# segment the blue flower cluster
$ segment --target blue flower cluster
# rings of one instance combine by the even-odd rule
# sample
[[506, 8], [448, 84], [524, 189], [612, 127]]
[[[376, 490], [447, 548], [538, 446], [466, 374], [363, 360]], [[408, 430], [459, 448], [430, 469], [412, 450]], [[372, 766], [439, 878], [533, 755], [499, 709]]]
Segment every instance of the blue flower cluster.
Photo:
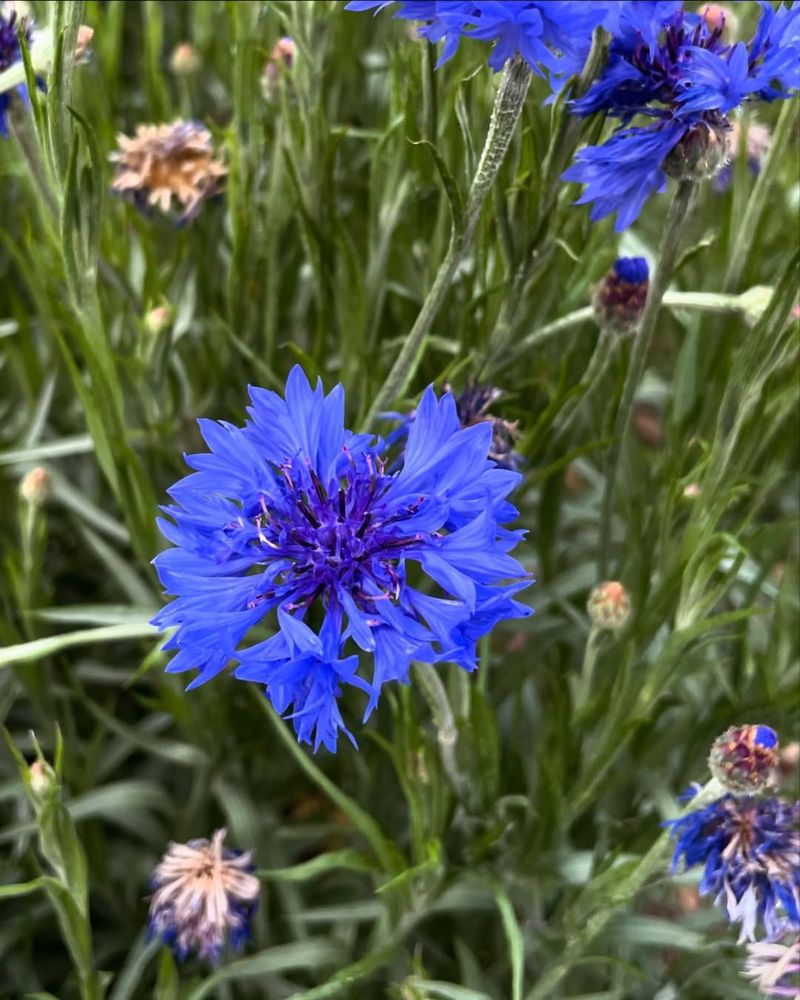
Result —
[[[21, 55], [18, 32], [21, 28], [29, 44], [32, 38], [32, 31], [25, 18], [18, 21], [16, 11], [12, 10], [6, 18], [0, 10], [0, 74], [21, 60]], [[8, 123], [7, 116], [11, 95], [9, 91], [0, 92], [0, 137], [8, 136]], [[24, 86], [16, 88], [24, 97], [27, 92]]]
[[[725, 42], [722, 24], [685, 11], [681, 2], [638, 2], [615, 4], [603, 22], [612, 34], [608, 66], [586, 95], [572, 103], [573, 113], [583, 116], [600, 111], [619, 119], [623, 127], [602, 145], [585, 147], [562, 177], [586, 185], [578, 204], [592, 203], [591, 217], [594, 221], [616, 212], [616, 231], [622, 231], [634, 222], [651, 193], [665, 191], [667, 175], [696, 178], [713, 175], [725, 162], [727, 114], [751, 97], [767, 101], [789, 97], [800, 85], [800, 5], [787, 7], [760, 0], [762, 11], [756, 32], [749, 44]], [[651, 124], [628, 127], [635, 115], [651, 118]]]
[[712, 894], [730, 921], [741, 923], [740, 940], [755, 941], [757, 927], [762, 924], [768, 939], [773, 940], [790, 930], [800, 930], [800, 802], [788, 803], [776, 797], [737, 796], [727, 795], [668, 824], [676, 841], [673, 862], [673, 872], [683, 862], [687, 868], [702, 864], [703, 870], [700, 892]]
[[[593, 30], [605, 20], [614, 4], [607, 2], [570, 2], [566, 0], [549, 0], [545, 2], [493, 1], [452, 2], [400, 2], [394, 16], [404, 19], [425, 22], [418, 33], [433, 43], [444, 42], [438, 66], [454, 56], [462, 37], [495, 43], [487, 63], [496, 73], [517, 53], [525, 60], [533, 72], [549, 78], [554, 89], [559, 89], [568, 78], [581, 70], [590, 49]], [[394, 5], [392, 0], [352, 0], [345, 7], [352, 11], [380, 10]]]
[[[476, 642], [502, 619], [524, 617], [531, 611], [513, 597], [530, 582], [522, 565], [509, 554], [524, 534], [504, 527], [518, 515], [506, 498], [521, 477], [487, 459], [493, 436], [489, 421], [461, 428], [452, 394], [438, 399], [430, 388], [421, 400], [399, 461], [387, 468], [386, 448], [369, 435], [352, 433], [344, 427], [344, 392], [339, 385], [326, 396], [320, 383], [313, 390], [299, 366], [287, 379], [285, 397], [254, 387], [245, 427], [201, 419], [199, 427], [211, 452], [186, 457], [193, 472], [169, 490], [174, 501], [158, 524], [173, 546], [156, 557], [155, 564], [165, 591], [177, 597], [153, 619], [158, 628], [177, 628], [164, 647], [178, 650], [169, 671], [201, 670], [190, 687], [206, 682], [236, 660], [235, 677], [263, 684], [277, 712], [290, 714], [299, 740], [335, 750], [340, 729], [350, 736], [337, 704], [343, 685], [360, 688], [368, 697], [365, 718], [375, 706], [386, 681], [407, 682], [412, 661], [453, 661], [470, 671], [476, 667]], [[278, 626], [269, 637], [240, 649], [248, 633], [274, 609]], [[359, 675], [359, 649], [370, 655], [374, 663], [371, 682]]]

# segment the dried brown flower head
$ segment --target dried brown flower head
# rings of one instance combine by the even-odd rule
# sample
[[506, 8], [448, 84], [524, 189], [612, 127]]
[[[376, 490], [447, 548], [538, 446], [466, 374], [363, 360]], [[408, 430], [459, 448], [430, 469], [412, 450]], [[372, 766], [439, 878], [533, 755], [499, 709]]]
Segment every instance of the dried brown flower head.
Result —
[[165, 213], [170, 213], [174, 198], [182, 210], [181, 219], [187, 219], [196, 215], [203, 201], [220, 192], [227, 167], [215, 158], [210, 132], [197, 123], [178, 120], [170, 124], [137, 126], [134, 138], [121, 134], [117, 137], [119, 150], [110, 157], [116, 165], [117, 174], [112, 186], [114, 191], [131, 197], [139, 207], [155, 206]]

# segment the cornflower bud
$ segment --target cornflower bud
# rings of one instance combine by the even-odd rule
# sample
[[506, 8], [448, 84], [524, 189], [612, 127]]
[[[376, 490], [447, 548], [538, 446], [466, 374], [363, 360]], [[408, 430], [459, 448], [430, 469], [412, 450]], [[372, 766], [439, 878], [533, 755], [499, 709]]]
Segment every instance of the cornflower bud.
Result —
[[738, 35], [739, 20], [730, 8], [720, 4], [707, 3], [698, 12], [712, 30], [720, 32], [723, 38], [727, 40]]
[[291, 71], [294, 64], [295, 52], [295, 43], [291, 37], [282, 37], [274, 45], [269, 58], [264, 68], [261, 79], [261, 86], [263, 95], [266, 100], [271, 102], [276, 96], [281, 73]]
[[38, 507], [45, 503], [50, 494], [51, 484], [51, 478], [45, 469], [38, 467], [28, 472], [20, 482], [20, 493], [24, 500], [31, 506]]
[[587, 609], [591, 623], [597, 628], [609, 629], [615, 631], [622, 629], [628, 621], [632, 610], [630, 596], [622, 584], [617, 581], [607, 581], [597, 585], [592, 589], [587, 604]]
[[87, 25], [80, 25], [77, 33], [75, 53], [75, 61], [82, 62], [88, 61], [91, 54], [90, 49], [91, 44], [94, 34], [94, 29]]
[[37, 759], [30, 765], [28, 773], [30, 785], [29, 786], [32, 797], [39, 802], [43, 802], [57, 786], [57, 780], [53, 768], [43, 759]]
[[741, 794], [762, 791], [770, 782], [778, 762], [778, 738], [774, 730], [765, 725], [745, 725], [727, 729], [712, 745], [709, 758], [709, 768], [712, 774], [728, 791]]
[[688, 130], [663, 161], [662, 168], [669, 176], [679, 180], [688, 180], [697, 181], [713, 177], [727, 163], [728, 151], [727, 131], [729, 127], [726, 120], [720, 116], [719, 120], [702, 120]]
[[617, 334], [625, 334], [634, 330], [640, 319], [645, 307], [649, 285], [649, 271], [647, 261], [641, 257], [634, 258], [619, 258], [597, 287], [595, 291], [592, 304], [596, 321], [601, 330]]
[[189, 42], [184, 42], [177, 45], [171, 54], [169, 63], [172, 73], [178, 76], [189, 76], [194, 74], [200, 69], [201, 61], [196, 49]]
[[162, 304], [151, 309], [145, 314], [144, 323], [147, 332], [156, 336], [165, 330], [172, 324], [174, 311], [169, 304]]

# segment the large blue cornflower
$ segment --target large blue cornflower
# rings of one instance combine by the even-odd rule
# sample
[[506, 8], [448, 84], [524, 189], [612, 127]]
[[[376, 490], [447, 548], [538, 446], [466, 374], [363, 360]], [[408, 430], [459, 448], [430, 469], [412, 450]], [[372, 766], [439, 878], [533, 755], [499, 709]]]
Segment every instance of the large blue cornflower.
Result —
[[[453, 56], [462, 37], [495, 43], [487, 62], [496, 73], [518, 53], [538, 76], [548, 75], [555, 90], [570, 76], [580, 71], [590, 48], [593, 29], [603, 22], [613, 4], [609, 2], [571, 2], [567, 0], [550, 0], [546, 2], [526, 2], [518, 0], [473, 0], [469, 2], [442, 2], [400, 2], [395, 17], [426, 22], [418, 33], [433, 43], [444, 41], [438, 66]], [[382, 0], [350, 0], [345, 9], [354, 11], [381, 10], [394, 4]]]
[[665, 191], [667, 175], [695, 179], [713, 175], [725, 162], [728, 113], [749, 99], [770, 100], [789, 97], [800, 85], [800, 6], [777, 8], [763, 1], [760, 22], [752, 42], [729, 45], [723, 39], [722, 26], [683, 10], [681, 2], [622, 2], [607, 15], [605, 24], [613, 35], [607, 69], [584, 96], [572, 103], [573, 113], [584, 116], [600, 111], [619, 119], [627, 127], [635, 116], [646, 116], [652, 123], [623, 128], [602, 145], [583, 148], [563, 178], [587, 185], [579, 203], [592, 202], [592, 221], [617, 212], [616, 228], [619, 232], [634, 222], [650, 194]]
[[[211, 452], [186, 458], [194, 472], [169, 489], [175, 504], [164, 509], [172, 520], [159, 520], [161, 531], [175, 545], [154, 560], [165, 591], [177, 597], [153, 619], [159, 628], [178, 627], [164, 647], [178, 650], [168, 671], [200, 670], [190, 687], [206, 682], [234, 660], [238, 678], [261, 683], [276, 709], [292, 718], [299, 740], [335, 749], [339, 730], [348, 734], [337, 703], [344, 684], [362, 689], [368, 696], [366, 715], [374, 708], [384, 682], [407, 682], [412, 661], [454, 661], [471, 671], [476, 665], [476, 642], [501, 619], [527, 616], [531, 611], [513, 598], [529, 581], [522, 565], [508, 553], [525, 533], [503, 527], [518, 514], [506, 498], [521, 476], [488, 460], [493, 428], [486, 422], [462, 430], [451, 394], [438, 399], [430, 388], [424, 394], [399, 461], [388, 470], [383, 443], [344, 428], [344, 392], [339, 385], [326, 396], [320, 382], [313, 390], [298, 366], [289, 374], [285, 397], [254, 387], [245, 427], [201, 419], [199, 427]], [[278, 626], [269, 637], [244, 646], [246, 635], [274, 609]], [[371, 681], [359, 675], [359, 649], [373, 659]]]
[[687, 868], [702, 864], [704, 870], [699, 891], [712, 894], [730, 921], [741, 923], [740, 940], [755, 940], [755, 930], [762, 923], [769, 938], [776, 938], [790, 928], [800, 929], [800, 802], [788, 803], [776, 797], [737, 796], [728, 794], [718, 800], [667, 824], [676, 840], [673, 862], [673, 871], [683, 862]]

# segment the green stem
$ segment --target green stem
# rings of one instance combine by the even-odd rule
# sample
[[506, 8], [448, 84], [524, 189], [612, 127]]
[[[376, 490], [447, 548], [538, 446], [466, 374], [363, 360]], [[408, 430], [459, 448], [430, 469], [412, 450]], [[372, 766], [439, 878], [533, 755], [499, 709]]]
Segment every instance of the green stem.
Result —
[[[555, 989], [585, 952], [596, 936], [603, 930], [618, 911], [629, 903], [655, 873], [665, 868], [669, 852], [671, 834], [669, 830], [663, 832], [629, 875], [621, 877], [607, 902], [587, 918], [580, 921], [582, 929], [570, 939], [561, 958], [546, 969], [534, 987], [526, 996], [526, 1000], [550, 1000]], [[716, 779], [711, 779], [692, 799], [681, 813], [680, 817], [697, 810], [723, 795], [725, 791]], [[583, 897], [579, 897], [571, 909], [580, 910]], [[578, 923], [579, 914], [575, 912], [575, 922]], [[586, 891], [591, 891], [591, 883]], [[567, 924], [571, 914], [567, 914]]]
[[734, 244], [723, 283], [724, 291], [729, 292], [738, 287], [746, 263], [749, 257], [770, 190], [778, 172], [785, 159], [786, 146], [791, 141], [798, 112], [796, 101], [786, 100], [782, 109], [774, 132], [770, 149], [752, 191], [735, 238]]
[[300, 767], [331, 800], [334, 804], [346, 814], [371, 846], [377, 859], [387, 873], [396, 874], [403, 870], [404, 862], [399, 853], [385, 836], [376, 821], [359, 806], [357, 802], [340, 790], [319, 768], [298, 744], [267, 700], [262, 691], [252, 688], [253, 695], [273, 726], [278, 736]]
[[443, 302], [453, 277], [471, 245], [485, 200], [495, 181], [510, 144], [520, 117], [531, 79], [531, 71], [521, 58], [517, 57], [507, 65], [495, 100], [486, 140], [469, 192], [463, 228], [460, 232], [453, 230], [445, 257], [441, 263], [435, 279], [412, 328], [382, 387], [377, 394], [366, 419], [367, 426], [404, 391], [421, 360], [425, 339]]
[[607, 579], [608, 556], [611, 540], [611, 526], [615, 483], [624, 440], [631, 416], [636, 390], [641, 380], [656, 327], [656, 322], [665, 292], [672, 273], [679, 244], [696, 199], [697, 184], [690, 181], [681, 181], [672, 200], [660, 249], [658, 262], [650, 284], [647, 301], [635, 339], [633, 350], [620, 404], [616, 417], [611, 445], [605, 463], [605, 482], [599, 534], [598, 579]]
[[585, 706], [590, 698], [594, 672], [599, 650], [601, 634], [604, 630], [596, 625], [592, 625], [586, 644], [581, 673], [576, 686], [574, 708], [576, 712]]
[[[663, 307], [715, 314], [745, 313], [746, 309], [741, 296], [737, 295], [716, 293], [668, 291], [664, 295], [661, 303]], [[567, 331], [575, 328], [593, 319], [593, 307], [587, 306], [574, 311], [547, 324], [525, 336], [516, 346], [504, 364], [511, 364], [530, 349], [539, 345]]]

